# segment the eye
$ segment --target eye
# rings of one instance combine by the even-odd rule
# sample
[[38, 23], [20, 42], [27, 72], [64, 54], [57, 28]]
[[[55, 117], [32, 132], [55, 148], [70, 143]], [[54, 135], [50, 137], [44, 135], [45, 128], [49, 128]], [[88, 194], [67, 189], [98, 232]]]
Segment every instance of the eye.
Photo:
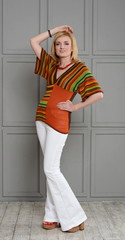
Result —
[[65, 45], [69, 45], [69, 42], [65, 42]]
[[57, 43], [55, 45], [57, 46], [61, 43]]

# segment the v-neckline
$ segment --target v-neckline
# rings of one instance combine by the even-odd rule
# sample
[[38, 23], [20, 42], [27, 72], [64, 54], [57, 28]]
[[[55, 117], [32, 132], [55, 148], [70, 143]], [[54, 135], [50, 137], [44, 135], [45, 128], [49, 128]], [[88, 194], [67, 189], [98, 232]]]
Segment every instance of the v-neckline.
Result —
[[56, 65], [55, 74], [55, 78], [56, 82], [64, 75], [66, 75], [64, 74], [71, 70], [71, 68], [75, 66], [78, 62], [76, 62], [72, 65], [64, 72], [57, 78], [57, 67]]

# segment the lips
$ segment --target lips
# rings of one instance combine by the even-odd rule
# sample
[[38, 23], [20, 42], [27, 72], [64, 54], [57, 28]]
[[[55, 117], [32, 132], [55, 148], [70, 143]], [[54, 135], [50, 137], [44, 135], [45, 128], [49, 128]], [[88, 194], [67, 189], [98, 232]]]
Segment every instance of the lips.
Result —
[[60, 51], [60, 53], [66, 53], [66, 51]]

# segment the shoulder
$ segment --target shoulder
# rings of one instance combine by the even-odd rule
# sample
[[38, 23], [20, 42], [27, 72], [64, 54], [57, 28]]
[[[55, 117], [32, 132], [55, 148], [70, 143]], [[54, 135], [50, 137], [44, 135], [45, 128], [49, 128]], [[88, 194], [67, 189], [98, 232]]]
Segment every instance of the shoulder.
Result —
[[85, 63], [86, 62], [82, 62], [79, 60], [77, 61], [76, 62], [77, 66], [83, 68], [87, 67]]
[[89, 71], [88, 67], [86, 66], [85, 62], [77, 61], [76, 64], [77, 71], [80, 71], [81, 74], [87, 71]]

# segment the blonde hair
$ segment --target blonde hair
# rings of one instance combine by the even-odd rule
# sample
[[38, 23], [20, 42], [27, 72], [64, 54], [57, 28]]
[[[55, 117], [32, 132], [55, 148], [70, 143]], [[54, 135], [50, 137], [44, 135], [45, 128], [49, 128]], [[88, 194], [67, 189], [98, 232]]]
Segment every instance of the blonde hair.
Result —
[[72, 50], [73, 48], [71, 55], [71, 60], [75, 61], [75, 62], [79, 61], [78, 56], [77, 58], [78, 54], [78, 49], [77, 45], [76, 40], [73, 34], [65, 31], [61, 32], [60, 32], [56, 34], [53, 40], [51, 47], [51, 53], [53, 58], [58, 62], [59, 62], [59, 58], [56, 53], [55, 49], [55, 45], [56, 41], [59, 37], [66, 36], [68, 36], [71, 40]]

